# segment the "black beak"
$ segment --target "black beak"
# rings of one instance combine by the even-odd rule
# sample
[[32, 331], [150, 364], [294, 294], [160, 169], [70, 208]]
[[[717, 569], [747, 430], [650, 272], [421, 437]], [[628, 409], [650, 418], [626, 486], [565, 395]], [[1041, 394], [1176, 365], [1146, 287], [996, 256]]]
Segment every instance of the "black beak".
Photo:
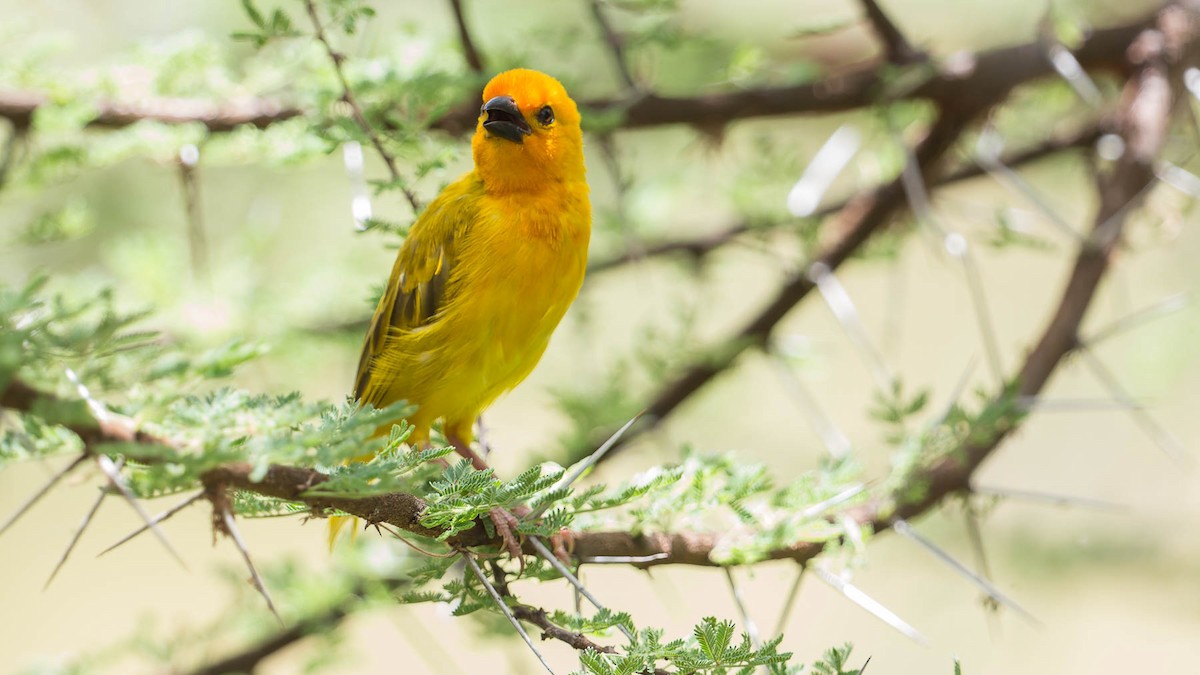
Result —
[[524, 136], [531, 134], [532, 130], [519, 111], [513, 98], [508, 96], [499, 96], [491, 99], [484, 104], [480, 113], [487, 116], [482, 125], [490, 134], [519, 144], [523, 143]]

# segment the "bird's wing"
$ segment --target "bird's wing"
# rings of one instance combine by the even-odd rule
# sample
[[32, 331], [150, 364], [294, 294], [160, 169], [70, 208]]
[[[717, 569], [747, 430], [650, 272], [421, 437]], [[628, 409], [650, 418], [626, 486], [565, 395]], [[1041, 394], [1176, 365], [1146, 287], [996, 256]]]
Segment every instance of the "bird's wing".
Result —
[[447, 187], [424, 211], [413, 226], [398, 253], [387, 285], [376, 309], [364, 341], [356, 376], [354, 391], [354, 399], [380, 406], [387, 386], [372, 386], [372, 379], [376, 374], [375, 361], [383, 350], [389, 333], [411, 331], [436, 321], [439, 311], [447, 302], [448, 283], [455, 267], [455, 244], [475, 218], [474, 180], [469, 176]]

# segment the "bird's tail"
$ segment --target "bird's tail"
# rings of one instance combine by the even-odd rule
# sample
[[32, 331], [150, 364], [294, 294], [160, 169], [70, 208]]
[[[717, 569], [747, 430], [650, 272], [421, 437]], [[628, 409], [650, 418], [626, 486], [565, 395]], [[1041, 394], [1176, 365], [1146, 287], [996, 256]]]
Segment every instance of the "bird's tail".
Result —
[[[328, 521], [328, 543], [331, 553], [340, 533], [346, 525], [350, 524], [350, 537], [352, 542], [357, 538], [360, 518], [353, 516], [329, 516]], [[422, 447], [428, 444], [429, 432], [429, 426], [416, 426], [408, 439], [408, 443], [414, 447]], [[372, 438], [386, 436], [391, 433], [392, 424], [384, 424], [377, 429]], [[374, 457], [374, 453], [369, 453], [348, 460], [351, 462], [364, 462], [369, 461]]]
[[[330, 516], [328, 519], [328, 543], [331, 553], [334, 548], [339, 535], [341, 531], [346, 525], [350, 525], [350, 536], [352, 544], [357, 537], [359, 529], [358, 523], [360, 519], [354, 516]], [[349, 462], [365, 462], [371, 460], [375, 454], [371, 453], [350, 459]], [[378, 430], [373, 437], [377, 437], [383, 434]]]
[[352, 543], [356, 539], [358, 531], [358, 518], [354, 516], [330, 516], [328, 519], [328, 543], [331, 553], [341, 531], [348, 523], [350, 526], [350, 535]]

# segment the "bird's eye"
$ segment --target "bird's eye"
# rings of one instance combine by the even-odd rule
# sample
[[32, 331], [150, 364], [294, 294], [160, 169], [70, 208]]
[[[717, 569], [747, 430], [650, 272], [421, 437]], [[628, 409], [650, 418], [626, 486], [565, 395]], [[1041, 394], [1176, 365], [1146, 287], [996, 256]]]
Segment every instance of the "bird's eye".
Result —
[[537, 119], [540, 124], [544, 126], [551, 124], [554, 120], [554, 112], [550, 106], [544, 106], [537, 112]]

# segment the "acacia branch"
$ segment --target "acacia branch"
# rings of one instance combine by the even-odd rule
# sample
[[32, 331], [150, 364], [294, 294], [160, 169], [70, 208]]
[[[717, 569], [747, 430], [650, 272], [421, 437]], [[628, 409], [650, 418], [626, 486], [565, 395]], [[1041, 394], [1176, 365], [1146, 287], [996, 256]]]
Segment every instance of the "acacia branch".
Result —
[[[637, 129], [677, 124], [715, 128], [743, 119], [771, 116], [842, 112], [893, 100], [920, 99], [946, 104], [964, 93], [962, 82], [968, 79], [972, 84], [968, 93], [988, 98], [1001, 91], [1054, 73], [1039, 40], [979, 53], [960, 55], [918, 85], [899, 91], [888, 91], [888, 64], [866, 64], [813, 82], [783, 86], [765, 86], [727, 92], [678, 97], [647, 93], [632, 100], [624, 96], [580, 101], [585, 111], [621, 111], [620, 129]], [[169, 123], [201, 123], [213, 131], [228, 131], [244, 123], [262, 127], [303, 114], [302, 110], [264, 99], [219, 105], [191, 99], [151, 99], [135, 104], [101, 103], [89, 126], [122, 127], [146, 119]], [[1092, 32], [1073, 53], [1083, 68], [1090, 70], [1125, 69], [1122, 51], [1140, 31], [1152, 25], [1152, 17]], [[0, 90], [0, 116], [27, 127], [36, 109], [49, 103], [44, 94]], [[431, 123], [430, 127], [456, 134], [473, 131], [478, 115], [478, 101], [473, 95]], [[344, 58], [327, 44], [327, 48], [337, 60]]]
[[[758, 314], [703, 358], [694, 362], [654, 393], [644, 406], [649, 422], [626, 433], [606, 459], [613, 457], [637, 435], [657, 426], [683, 403], [733, 365], [739, 356], [750, 348], [765, 346], [773, 329], [816, 286], [806, 273], [813, 265], [821, 264], [833, 271], [851, 257], [898, 213], [908, 207], [901, 176], [870, 194], [854, 198], [842, 209], [833, 225], [835, 238], [817, 254], [804, 269], [785, 283]], [[940, 92], [934, 100], [940, 102], [940, 113], [928, 136], [913, 152], [923, 180], [928, 184], [935, 167], [972, 120], [1001, 101], [1031, 73], [1048, 68], [1048, 61], [1040, 51], [1025, 54], [1023, 46], [1008, 56], [1014, 62], [1008, 65], [994, 61], [999, 50], [981, 56], [971, 72], [958, 79], [939, 77], [925, 84]], [[1092, 58], [1120, 59], [1109, 64], [1123, 71], [1130, 71], [1131, 64], [1120, 57], [1141, 31], [1131, 31], [1126, 27], [1097, 33], [1078, 54]], [[1195, 32], [1181, 30], [1177, 39], [1179, 52], [1196, 46]], [[606, 438], [612, 429], [600, 429], [594, 438]], [[1126, 36], [1126, 42], [1119, 45], [1113, 42], [1120, 36]], [[1141, 30], [1154, 28], [1153, 22], [1148, 22]]]
[[318, 13], [314, 0], [305, 0], [305, 4], [314, 32], [314, 36], [323, 46], [333, 66], [335, 73], [342, 88], [342, 99], [350, 108], [352, 117], [386, 165], [393, 183], [400, 189], [414, 211], [419, 211], [420, 203], [415, 193], [408, 187], [401, 185], [401, 177], [394, 155], [384, 147], [382, 138], [366, 118], [364, 111], [353, 92], [346, 77], [342, 65], [346, 57], [335, 49], [326, 34]]
[[[1065, 290], [1048, 325], [1016, 376], [1018, 397], [1036, 397], [1066, 355], [1078, 347], [1079, 328], [1116, 250], [1128, 215], [1154, 181], [1153, 163], [1163, 143], [1174, 93], [1166, 75], [1165, 54], [1177, 57], [1191, 47], [1195, 34], [1194, 16], [1169, 10], [1163, 12], [1164, 31], [1146, 30], [1128, 50], [1136, 72], [1125, 87], [1115, 129], [1125, 138], [1126, 152], [1098, 182], [1100, 200], [1091, 234], [1079, 252]], [[236, 463], [211, 468], [200, 476], [209, 492], [233, 488], [306, 504], [316, 510], [335, 508], [374, 523], [386, 523], [415, 534], [436, 538], [440, 533], [419, 523], [426, 502], [412, 494], [394, 493], [354, 498], [317, 495], [310, 491], [330, 478], [314, 469], [274, 465], [256, 482], [250, 464]], [[1020, 422], [1014, 418], [1011, 427], [999, 429], [986, 443], [969, 443], [908, 477], [904, 488], [925, 485], [921, 499], [904, 501], [905, 488], [854, 515], [877, 531], [888, 528], [896, 519], [916, 517], [932, 508], [948, 495], [968, 490], [972, 474]], [[168, 439], [137, 429], [131, 421], [112, 414], [98, 421], [87, 414], [83, 402], [65, 402], [12, 378], [0, 393], [0, 406], [45, 415], [48, 422], [64, 424], [83, 440], [86, 452], [95, 453], [99, 444], [119, 442], [181, 450]], [[702, 533], [632, 535], [624, 532], [582, 532], [576, 539], [574, 554], [582, 558], [605, 556], [660, 557], [637, 565], [681, 564], [716, 565], [711, 556], [719, 535]], [[838, 236], [818, 260], [833, 269], [869, 237], [902, 202], [904, 188], [896, 181], [852, 202], [843, 212]], [[945, 109], [916, 151], [917, 165], [927, 174], [963, 130], [965, 121], [990, 106], [990, 101], [977, 101], [969, 108]], [[790, 308], [811, 290], [812, 281], [799, 274], [741, 331], [741, 343], [761, 343]], [[675, 384], [674, 396], [660, 399], [675, 406], [689, 393], [683, 385], [712, 378], [719, 371], [708, 365], [694, 368]], [[802, 542], [767, 553], [767, 559], [808, 560], [820, 552], [821, 544]], [[450, 538], [450, 544], [460, 547], [499, 543], [480, 526]], [[735, 342], [724, 359], [729, 364], [745, 347]], [[139, 461], [162, 461], [153, 452]], [[1001, 392], [996, 399], [1015, 394]]]
[[[1144, 197], [1155, 181], [1153, 165], [1166, 135], [1175, 90], [1167, 76], [1164, 55], [1182, 53], [1185, 47], [1180, 40], [1185, 34], [1188, 42], [1195, 38], [1195, 17], [1169, 8], [1162, 15], [1163, 30], [1146, 30], [1129, 49], [1129, 60], [1137, 69], [1125, 88], [1116, 126], [1128, 148], [1111, 171], [1100, 177], [1097, 187], [1100, 199], [1089, 238], [1078, 253], [1069, 278], [1050, 321], [1016, 375], [1016, 397], [1036, 397], [1065, 358], [1079, 347], [1079, 329], [1118, 247], [1129, 213]], [[971, 479], [977, 469], [1021, 423], [1015, 418], [1009, 426], [1001, 427], [985, 442], [968, 442], [908, 476], [904, 484], [888, 498], [854, 512], [856, 520], [878, 532], [888, 529], [899, 520], [913, 518], [929, 511], [950, 495], [970, 491]], [[622, 533], [587, 533], [577, 540], [575, 554], [582, 557], [603, 556], [662, 557], [637, 564], [641, 567], [668, 564], [716, 565], [710, 557], [718, 542], [717, 534], [679, 533], [637, 537]], [[811, 560], [823, 550], [823, 543], [802, 542], [767, 553], [767, 559]], [[925, 487], [919, 499], [905, 498], [915, 485]], [[996, 403], [1015, 394], [999, 392]], [[1175, 36], [1174, 41], [1164, 41], [1164, 36]]]

